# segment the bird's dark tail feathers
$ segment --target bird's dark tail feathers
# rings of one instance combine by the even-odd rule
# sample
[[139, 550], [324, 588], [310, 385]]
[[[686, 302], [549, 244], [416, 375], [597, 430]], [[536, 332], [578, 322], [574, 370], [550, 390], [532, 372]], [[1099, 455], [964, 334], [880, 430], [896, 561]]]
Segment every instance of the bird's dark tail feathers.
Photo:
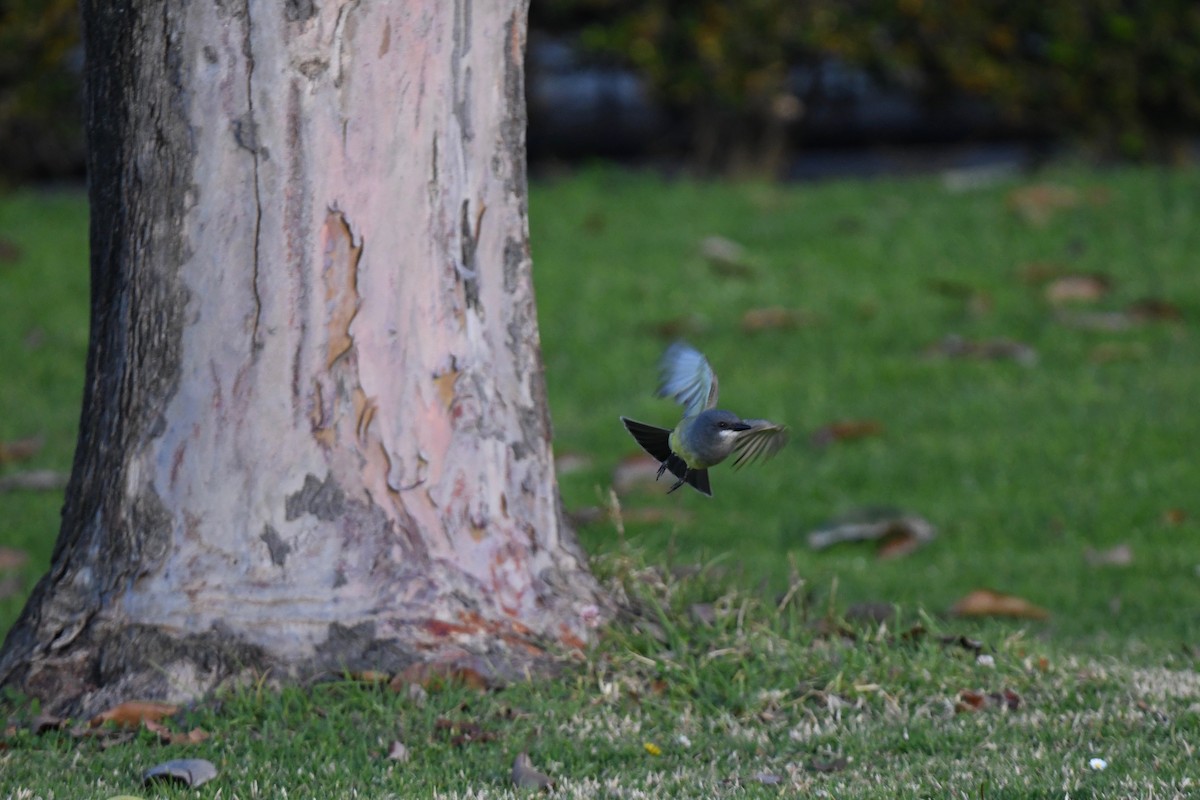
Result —
[[661, 428], [621, 417], [622, 423], [642, 448], [668, 469], [673, 474], [707, 496], [712, 496], [707, 470], [689, 469], [683, 459], [671, 451], [669, 443], [670, 430]]

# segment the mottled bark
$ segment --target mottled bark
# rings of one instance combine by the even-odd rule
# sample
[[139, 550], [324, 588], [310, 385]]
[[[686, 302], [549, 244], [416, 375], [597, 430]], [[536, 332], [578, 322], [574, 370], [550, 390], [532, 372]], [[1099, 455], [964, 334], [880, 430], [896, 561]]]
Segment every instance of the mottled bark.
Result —
[[399, 669], [416, 660], [463, 660], [500, 675], [515, 674], [550, 649], [581, 644], [589, 632], [580, 612], [597, 600], [595, 584], [559, 511], [532, 289], [526, 218], [523, 73], [525, 2], [264, 2], [246, 0], [206, 3], [84, 0], [92, 244], [92, 330], [79, 444], [53, 563], [0, 652], [0, 680], [77, 713], [126, 697], [181, 699], [247, 673], [300, 676], [340, 669]]

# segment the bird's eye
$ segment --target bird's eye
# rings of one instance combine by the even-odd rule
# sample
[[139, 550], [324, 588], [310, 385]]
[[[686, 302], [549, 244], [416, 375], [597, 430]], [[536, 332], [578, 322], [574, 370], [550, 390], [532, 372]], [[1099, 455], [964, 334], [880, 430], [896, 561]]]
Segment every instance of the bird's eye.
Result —
[[718, 422], [718, 427], [722, 429], [726, 429], [728, 427], [727, 423], [723, 422]]

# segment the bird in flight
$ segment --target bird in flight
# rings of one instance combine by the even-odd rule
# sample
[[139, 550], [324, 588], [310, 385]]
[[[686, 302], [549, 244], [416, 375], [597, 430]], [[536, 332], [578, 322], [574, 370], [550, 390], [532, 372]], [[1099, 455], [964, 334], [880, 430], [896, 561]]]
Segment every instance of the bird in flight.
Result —
[[707, 470], [735, 454], [734, 469], [760, 458], [770, 458], [786, 444], [788, 437], [786, 426], [762, 419], [743, 419], [730, 411], [717, 409], [718, 379], [704, 355], [684, 342], [676, 342], [666, 350], [660, 363], [660, 379], [657, 396], [672, 399], [684, 406], [684, 417], [671, 431], [624, 417], [620, 418], [625, 427], [643, 449], [660, 462], [657, 478], [668, 470], [679, 480], [668, 490], [668, 495], [686, 483], [707, 496], [712, 496]]

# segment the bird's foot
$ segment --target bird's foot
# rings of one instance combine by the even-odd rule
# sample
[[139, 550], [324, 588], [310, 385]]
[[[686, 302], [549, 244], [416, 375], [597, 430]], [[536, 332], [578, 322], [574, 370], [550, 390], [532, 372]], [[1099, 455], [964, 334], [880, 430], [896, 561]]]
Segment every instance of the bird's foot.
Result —
[[661, 463], [659, 468], [656, 474], [656, 481], [661, 478], [664, 473], [667, 469], [667, 462], [665, 461]]
[[687, 478], [690, 474], [691, 470], [685, 470], [684, 476], [679, 479], [676, 483], [671, 486], [667, 493], [668, 494], [672, 493], [679, 488], [685, 483]]

